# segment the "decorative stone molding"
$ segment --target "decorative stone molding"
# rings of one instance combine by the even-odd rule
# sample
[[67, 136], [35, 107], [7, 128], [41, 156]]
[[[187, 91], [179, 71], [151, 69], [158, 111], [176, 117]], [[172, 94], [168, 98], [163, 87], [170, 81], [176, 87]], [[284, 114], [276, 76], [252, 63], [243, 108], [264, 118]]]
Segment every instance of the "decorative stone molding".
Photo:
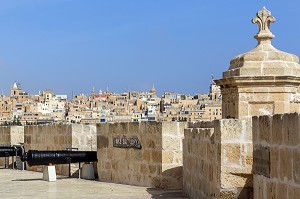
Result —
[[256, 17], [252, 19], [252, 23], [257, 23], [259, 28], [259, 31], [255, 37], [259, 42], [262, 40], [269, 40], [274, 38], [274, 35], [271, 33], [270, 28], [270, 24], [275, 22], [276, 20], [271, 14], [271, 12], [264, 7], [258, 12], [257, 11]]
[[255, 15], [258, 16], [252, 19], [252, 23], [257, 23], [259, 27], [259, 32], [264, 31], [270, 32], [270, 24], [271, 22], [275, 22], [276, 20], [271, 14], [271, 12], [264, 7]]

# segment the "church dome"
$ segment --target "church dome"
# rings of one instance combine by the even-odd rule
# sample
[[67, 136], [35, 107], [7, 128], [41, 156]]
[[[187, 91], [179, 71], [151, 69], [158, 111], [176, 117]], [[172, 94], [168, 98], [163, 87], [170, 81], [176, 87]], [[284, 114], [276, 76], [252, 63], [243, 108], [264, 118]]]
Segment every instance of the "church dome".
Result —
[[248, 52], [237, 56], [231, 60], [229, 69], [223, 73], [223, 78], [228, 78], [238, 76], [242, 77], [245, 76], [249, 77], [254, 76], [300, 76], [299, 58], [295, 55], [291, 54], [278, 50], [272, 45], [271, 41], [274, 37], [269, 28], [271, 22], [275, 22], [275, 18], [271, 14], [264, 6], [263, 9], [256, 14], [256, 18], [252, 19], [252, 23], [257, 23], [259, 27], [259, 32], [253, 37], [258, 41], [258, 45], [255, 48]]

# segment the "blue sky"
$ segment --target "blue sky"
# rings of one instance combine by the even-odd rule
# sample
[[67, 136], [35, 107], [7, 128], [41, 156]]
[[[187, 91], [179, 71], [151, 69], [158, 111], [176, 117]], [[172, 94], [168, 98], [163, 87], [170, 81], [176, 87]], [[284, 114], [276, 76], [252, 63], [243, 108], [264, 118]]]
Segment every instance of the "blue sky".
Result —
[[253, 37], [259, 28], [250, 21], [264, 5], [271, 11], [277, 22], [271, 25], [271, 30], [276, 37], [273, 41], [273, 45], [281, 50], [300, 55], [300, 23], [299, 0], [203, 0], [73, 0], [0, 0], [0, 87], [6, 95], [14, 81], [21, 83], [23, 89], [33, 94], [37, 94], [39, 90], [52, 89], [57, 94], [89, 94], [94, 85], [96, 90], [104, 90], [108, 86], [111, 91], [118, 92], [131, 90], [140, 91], [150, 90], [153, 83], [160, 94], [165, 91], [173, 91], [186, 94], [207, 93], [212, 72], [216, 78], [221, 78], [222, 72], [228, 69], [231, 58], [255, 47], [256, 41]]

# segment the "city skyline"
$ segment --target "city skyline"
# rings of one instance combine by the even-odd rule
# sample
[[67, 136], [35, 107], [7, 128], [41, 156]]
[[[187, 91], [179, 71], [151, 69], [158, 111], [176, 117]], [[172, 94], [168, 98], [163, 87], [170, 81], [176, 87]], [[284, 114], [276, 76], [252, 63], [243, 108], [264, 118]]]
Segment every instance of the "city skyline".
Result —
[[[31, 95], [38, 95], [42, 92], [45, 91], [51, 91], [56, 95], [67, 95], [69, 100], [73, 98], [71, 97], [83, 95], [87, 96], [91, 96], [93, 92], [93, 90], [95, 94], [106, 93], [104, 92], [109, 91], [109, 93], [116, 94], [126, 93], [135, 92], [146, 93], [150, 93], [152, 88], [155, 88], [156, 91], [156, 87], [154, 84], [146, 90], [132, 90], [129, 88], [125, 89], [122, 91], [117, 92], [109, 89], [109, 87], [98, 87], [94, 86], [89, 90], [77, 93], [71, 92], [71, 94], [66, 92], [58, 93], [53, 89], [49, 88], [45, 89], [40, 89], [36, 92], [34, 93], [28, 92], [28, 90], [22, 86], [22, 83], [15, 81], [10, 85], [9, 89], [13, 88], [16, 84], [21, 90], [28, 93]], [[215, 84], [212, 78], [210, 82], [208, 82], [207, 87], [208, 91], [204, 93], [192, 93], [194, 94], [186, 93], [180, 93], [175, 91], [177, 90], [170, 90], [162, 91], [161, 93], [157, 93], [158, 98], [166, 93], [170, 93], [183, 94], [188, 96], [192, 96], [200, 94], [207, 94], [209, 93], [209, 89], [212, 83]], [[4, 93], [4, 89], [1, 90], [1, 95], [4, 96], [10, 96], [10, 92]]]
[[[168, 91], [187, 94], [208, 93], [211, 72], [217, 79], [221, 78], [222, 72], [228, 69], [230, 60], [236, 55], [254, 48], [256, 43], [253, 37], [257, 32], [257, 27], [248, 22], [254, 17], [253, 13], [265, 5], [279, 20], [272, 28], [275, 35], [274, 45], [280, 49], [294, 53], [299, 55], [300, 47], [295, 41], [300, 31], [295, 25], [293, 20], [300, 17], [297, 11], [300, 3], [292, 0], [283, 2], [257, 1], [242, 2], [235, 0], [223, 2], [202, 1], [201, 3], [196, 1], [165, 1], [160, 3], [132, 1], [91, 1], [87, 4], [82, 1], [40, 1], [32, 0], [24, 2], [17, 1], [1, 2], [0, 7], [2, 30], [0, 34], [0, 66], [2, 73], [0, 81], [0, 87], [6, 95], [14, 81], [20, 82], [25, 90], [31, 93], [36, 93], [40, 90], [52, 89], [55, 93], [78, 94], [89, 94], [93, 86], [103, 90], [108, 86], [111, 91], [119, 93], [125, 90], [148, 91], [154, 83], [159, 94]], [[225, 27], [236, 27], [231, 30]]]
[[129, 122], [152, 121], [197, 121], [201, 120], [210, 121], [213, 119], [221, 118], [221, 99], [220, 88], [212, 81], [209, 94], [198, 94], [193, 96], [189, 96], [184, 94], [178, 94], [174, 92], [165, 92], [161, 97], [157, 96], [156, 90], [154, 86], [148, 91], [144, 92], [133, 92], [113, 93], [108, 90], [96, 92], [93, 87], [90, 94], [86, 95], [82, 94], [78, 95], [72, 95], [71, 98], [63, 94], [56, 94], [51, 90], [39, 91], [38, 95], [29, 93], [22, 89], [21, 85], [15, 82], [11, 88], [9, 96], [3, 95], [0, 96], [0, 125], [25, 125], [67, 122], [71, 123], [94, 124], [112, 122]]

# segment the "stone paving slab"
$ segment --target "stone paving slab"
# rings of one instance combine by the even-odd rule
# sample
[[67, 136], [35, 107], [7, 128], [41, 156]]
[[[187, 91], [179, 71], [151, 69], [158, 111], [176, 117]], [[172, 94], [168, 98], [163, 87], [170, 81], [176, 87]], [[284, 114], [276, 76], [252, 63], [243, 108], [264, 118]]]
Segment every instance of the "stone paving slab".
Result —
[[76, 198], [90, 198], [113, 199], [115, 198], [120, 199], [146, 199], [150, 198], [159, 199], [165, 198], [174, 199], [181, 199], [185, 198], [181, 190], [170, 190], [156, 189], [144, 187], [140, 187], [104, 182], [70, 178], [58, 176], [56, 182], [48, 182], [42, 180], [42, 173], [28, 171], [24, 171], [0, 168], [0, 198]]

